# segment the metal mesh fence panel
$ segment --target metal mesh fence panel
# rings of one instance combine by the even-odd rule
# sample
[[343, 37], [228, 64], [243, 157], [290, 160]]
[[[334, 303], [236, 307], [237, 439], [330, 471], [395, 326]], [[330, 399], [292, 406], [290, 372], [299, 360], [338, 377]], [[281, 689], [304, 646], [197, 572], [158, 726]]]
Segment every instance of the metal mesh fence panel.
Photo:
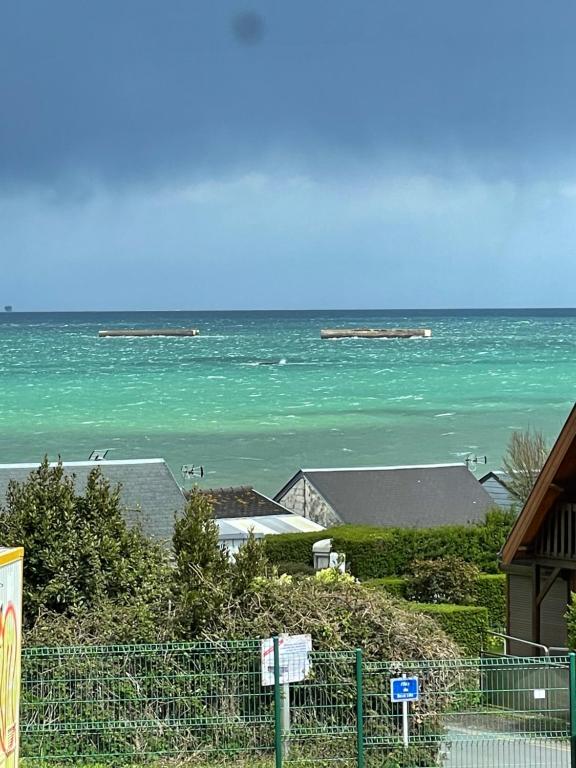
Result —
[[[391, 768], [444, 766], [448, 768], [527, 768], [531, 766], [546, 768], [566, 768], [570, 767], [569, 682], [568, 658], [502, 658], [366, 664], [365, 723], [367, 765]], [[390, 703], [389, 679], [402, 674], [418, 677], [420, 685], [420, 699], [407, 705], [409, 744], [405, 746], [402, 736], [402, 705]]]
[[[570, 661], [568, 657], [505, 657], [440, 661], [364, 661], [360, 651], [281, 655], [277, 646], [261, 665], [260, 641], [222, 643], [30, 649], [23, 653], [21, 728], [22, 755], [30, 764], [75, 765], [98, 763], [117, 766], [160, 761], [159, 765], [196, 764], [205, 768], [234, 763], [236, 768], [330, 768], [335, 765], [344, 768], [570, 768]], [[420, 698], [405, 705], [391, 702], [391, 679], [405, 676], [418, 678]]]
[[114, 764], [142, 761], [158, 756], [185, 757], [200, 756], [204, 759], [227, 757], [237, 758], [270, 753], [274, 746], [273, 691], [260, 686], [260, 652], [257, 640], [216, 645], [181, 644], [45, 649], [28, 649], [23, 656], [22, 702], [21, 707], [22, 756], [34, 760], [113, 760]]

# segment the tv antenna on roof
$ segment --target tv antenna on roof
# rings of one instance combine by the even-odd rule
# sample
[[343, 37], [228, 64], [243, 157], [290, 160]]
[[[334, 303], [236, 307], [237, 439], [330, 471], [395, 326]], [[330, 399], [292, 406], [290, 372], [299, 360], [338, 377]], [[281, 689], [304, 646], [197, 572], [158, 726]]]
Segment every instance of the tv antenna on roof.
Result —
[[204, 475], [204, 466], [199, 466], [197, 467], [193, 465], [183, 465], [181, 468], [181, 472], [184, 479], [190, 479], [194, 477], [198, 476], [203, 479]]
[[109, 449], [103, 450], [93, 450], [89, 457], [89, 461], [101, 461], [105, 460], [108, 453]]
[[487, 456], [483, 456], [469, 455], [465, 460], [467, 467], [473, 471], [476, 471], [477, 464], [487, 464]]

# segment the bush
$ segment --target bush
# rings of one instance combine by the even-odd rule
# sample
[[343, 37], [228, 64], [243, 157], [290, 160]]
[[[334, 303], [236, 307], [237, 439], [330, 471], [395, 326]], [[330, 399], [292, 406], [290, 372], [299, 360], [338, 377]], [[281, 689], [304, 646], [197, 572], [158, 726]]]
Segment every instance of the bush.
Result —
[[484, 639], [488, 629], [488, 610], [483, 607], [441, 604], [426, 604], [409, 602], [405, 604], [410, 609], [434, 619], [444, 632], [453, 639], [467, 657], [476, 658], [480, 657]]
[[310, 576], [314, 575], [315, 571], [312, 565], [296, 561], [281, 561], [276, 564], [276, 569], [279, 575], [285, 574], [295, 576]]
[[220, 546], [218, 525], [213, 517], [213, 503], [209, 495], [196, 489], [192, 489], [183, 515], [176, 520], [173, 538], [175, 566], [173, 579], [177, 618], [184, 639], [195, 638], [209, 626], [212, 630], [219, 625], [223, 608], [231, 598], [239, 597], [248, 589], [255, 578], [265, 575], [268, 564], [262, 541], [256, 539], [252, 532], [235, 556], [234, 562], [230, 562], [226, 549]]
[[233, 596], [237, 596], [241, 595], [250, 588], [254, 579], [266, 575], [268, 570], [268, 564], [263, 545], [261, 540], [256, 538], [252, 530], [250, 530], [247, 538], [238, 551], [235, 556], [233, 565], [231, 569], [231, 592]]
[[[500, 629], [506, 626], [506, 607], [507, 603], [506, 590], [506, 576], [502, 574], [479, 574], [472, 590], [470, 605], [487, 608], [489, 628]], [[387, 577], [382, 579], [374, 579], [362, 582], [365, 587], [376, 589], [381, 589], [394, 596], [405, 599], [407, 598], [407, 579], [396, 577]]]
[[488, 618], [490, 627], [500, 629], [506, 626], [507, 593], [506, 586], [506, 578], [505, 574], [480, 574], [476, 581], [473, 592], [472, 604], [478, 606], [485, 607], [488, 611]]
[[25, 482], [10, 482], [5, 504], [0, 510], [0, 536], [3, 546], [24, 546], [24, 571], [23, 618], [25, 628], [31, 628], [39, 615], [47, 613], [71, 616], [92, 609], [96, 613], [100, 604], [113, 601], [121, 608], [136, 603], [144, 613], [154, 613], [158, 604], [165, 604], [169, 597], [170, 571], [167, 554], [161, 545], [147, 538], [139, 528], [128, 528], [123, 518], [119, 487], [112, 488], [97, 468], [90, 473], [84, 493], [76, 492], [73, 478], [65, 474], [61, 463], [52, 467], [46, 458]]
[[125, 605], [114, 601], [106, 600], [95, 606], [91, 606], [77, 612], [73, 615], [67, 615], [43, 612], [37, 617], [33, 627], [26, 630], [25, 643], [27, 647], [54, 647], [157, 643], [169, 642], [180, 639], [174, 619], [174, 612], [168, 600], [147, 605], [144, 601]]
[[196, 489], [192, 489], [184, 513], [175, 523], [173, 541], [175, 565], [173, 582], [176, 601], [178, 621], [184, 637], [193, 637], [207, 625], [217, 620], [221, 607], [227, 599], [230, 590], [231, 570], [227, 552], [219, 546], [219, 528], [213, 517], [213, 507], [210, 497]]
[[329, 529], [325, 531], [291, 534], [277, 534], [264, 537], [264, 544], [267, 556], [270, 562], [275, 564], [286, 563], [299, 563], [313, 567], [313, 558], [312, 547], [315, 542], [327, 537], [332, 536], [336, 529]]
[[573, 650], [576, 649], [576, 593], [571, 593], [571, 600], [566, 613], [565, 617], [567, 624], [568, 642], [569, 648]]
[[435, 604], [449, 603], [459, 605], [467, 605], [471, 604], [476, 581], [479, 575], [478, 567], [465, 561], [459, 557], [449, 556], [444, 558], [435, 560], [417, 560], [411, 566], [411, 570], [407, 580], [407, 598], [412, 601]]
[[265, 542], [266, 553], [270, 562], [294, 561], [313, 565], [312, 544], [323, 538], [332, 538], [334, 551], [345, 553], [347, 566], [352, 574], [362, 580], [404, 575], [413, 561], [443, 558], [449, 556], [458, 556], [467, 562], [475, 564], [484, 573], [498, 573], [498, 554], [506, 539], [514, 519], [513, 515], [495, 508], [487, 513], [485, 522], [467, 526], [445, 526], [427, 529], [370, 527], [362, 526], [339, 526], [319, 532], [298, 534], [283, 534], [266, 537]]
[[372, 579], [362, 582], [363, 586], [372, 589], [380, 589], [392, 596], [402, 599], [406, 599], [407, 583], [406, 579], [401, 577], [387, 577], [379, 579]]
[[[334, 727], [334, 712], [338, 712], [339, 726], [355, 728], [354, 698], [356, 693], [353, 648], [363, 648], [366, 660], [380, 662], [366, 670], [366, 690], [380, 692], [388, 689], [390, 676], [401, 673], [403, 660], [410, 663], [424, 659], [458, 659], [461, 651], [431, 618], [413, 612], [408, 604], [402, 604], [379, 590], [367, 589], [341, 574], [321, 572], [322, 576], [306, 579], [295, 579], [285, 576], [274, 579], [258, 579], [242, 599], [230, 604], [220, 633], [205, 639], [257, 637], [262, 638], [287, 633], [291, 634], [310, 633], [317, 656], [313, 659], [314, 683], [322, 692], [322, 707], [310, 706], [310, 693], [305, 686], [294, 686], [293, 728], [302, 732], [311, 727], [328, 730]], [[371, 724], [372, 734], [382, 738], [379, 756], [382, 765], [387, 765], [392, 747], [401, 736], [395, 710], [388, 697], [379, 693], [367, 699], [367, 707], [376, 707], [380, 717]], [[430, 733], [440, 733], [442, 711], [449, 703], [450, 697], [429, 695], [414, 705], [413, 733], [416, 741]], [[423, 686], [428, 692], [448, 690], [450, 674], [462, 675], [458, 669], [441, 665], [423, 666], [420, 674]], [[310, 765], [322, 765], [321, 761], [333, 756], [334, 744], [325, 738], [294, 745], [289, 758], [297, 760], [300, 747], [305, 748]], [[422, 765], [435, 765], [439, 744], [425, 743]], [[341, 742], [339, 756], [353, 759], [356, 744], [352, 738], [349, 745]]]

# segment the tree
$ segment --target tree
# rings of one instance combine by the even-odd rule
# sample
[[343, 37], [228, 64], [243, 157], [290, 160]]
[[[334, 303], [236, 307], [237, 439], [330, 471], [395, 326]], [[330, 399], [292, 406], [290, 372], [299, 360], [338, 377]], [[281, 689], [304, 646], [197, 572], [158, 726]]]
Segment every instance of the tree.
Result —
[[174, 581], [174, 589], [177, 605], [178, 620], [184, 635], [188, 637], [197, 635], [208, 623], [213, 623], [218, 617], [222, 606], [230, 595], [231, 566], [229, 562], [227, 552], [219, 545], [219, 529], [213, 517], [213, 505], [208, 494], [192, 489], [184, 513], [175, 523], [173, 545], [175, 562]]
[[542, 432], [537, 430], [528, 429], [523, 431], [515, 431], [511, 434], [502, 463], [507, 475], [506, 485], [514, 496], [524, 505], [546, 460], [549, 450]]
[[255, 578], [261, 578], [266, 576], [268, 567], [268, 560], [265, 553], [263, 542], [256, 539], [252, 530], [250, 530], [247, 540], [240, 548], [235, 557], [232, 569], [232, 594], [235, 596], [241, 595], [249, 589]]
[[66, 475], [61, 463], [51, 467], [46, 457], [37, 470], [33, 470], [25, 482], [10, 482], [5, 504], [0, 511], [0, 540], [7, 546], [23, 546], [25, 550], [24, 567], [24, 623], [27, 628], [33, 626], [38, 616], [45, 612], [70, 616], [89, 609], [94, 611], [106, 601], [115, 601], [120, 607], [138, 602], [153, 614], [157, 604], [166, 601], [169, 567], [167, 554], [160, 545], [148, 539], [139, 528], [128, 529], [123, 517], [119, 487], [112, 488], [97, 468], [90, 473], [84, 493], [76, 493], [74, 476]]

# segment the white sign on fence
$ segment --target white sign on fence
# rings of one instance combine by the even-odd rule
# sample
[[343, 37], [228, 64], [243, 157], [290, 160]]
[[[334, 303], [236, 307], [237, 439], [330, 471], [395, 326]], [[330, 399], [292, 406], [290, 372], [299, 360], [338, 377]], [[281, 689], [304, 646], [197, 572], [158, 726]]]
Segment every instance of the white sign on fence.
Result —
[[[300, 635], [281, 635], [278, 640], [280, 673], [278, 683], [285, 684], [305, 680], [309, 675], [311, 667], [309, 654], [312, 650], [311, 636], [307, 634]], [[274, 638], [268, 638], [261, 641], [261, 681], [263, 686], [274, 685]]]

